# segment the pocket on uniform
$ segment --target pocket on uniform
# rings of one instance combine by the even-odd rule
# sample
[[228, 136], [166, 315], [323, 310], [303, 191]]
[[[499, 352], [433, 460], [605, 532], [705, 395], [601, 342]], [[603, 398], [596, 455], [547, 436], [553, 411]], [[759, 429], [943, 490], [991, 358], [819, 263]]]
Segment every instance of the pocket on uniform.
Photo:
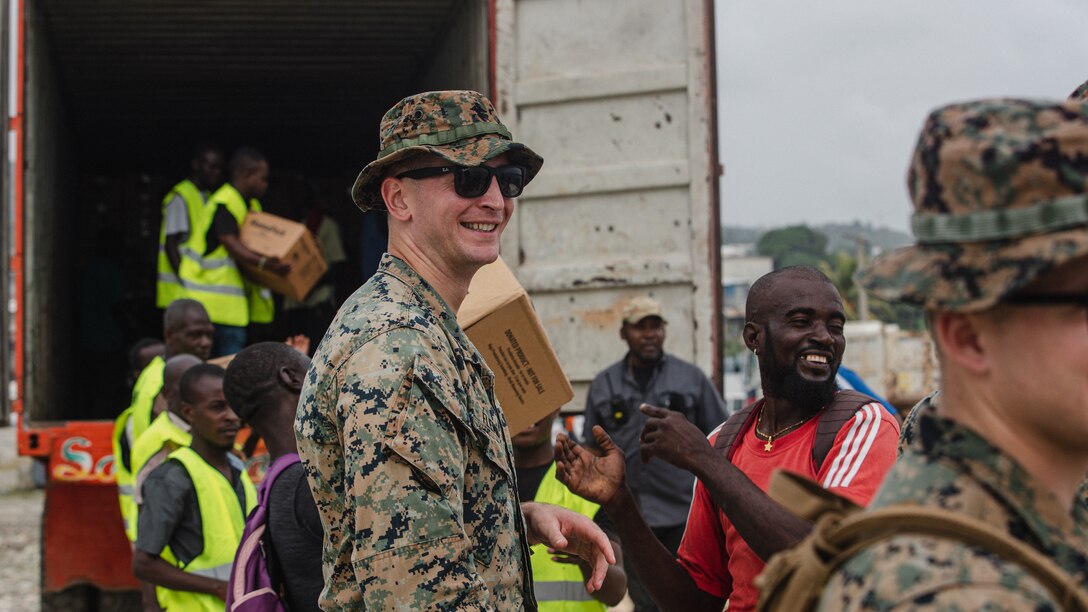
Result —
[[465, 436], [475, 439], [476, 435], [467, 424], [465, 407], [452, 382], [425, 356], [417, 356], [410, 378], [406, 379], [395, 409], [387, 426], [383, 446], [387, 452], [395, 455], [412, 467], [414, 473], [423, 485], [445, 496], [450, 496], [463, 480], [464, 460], [462, 441]]

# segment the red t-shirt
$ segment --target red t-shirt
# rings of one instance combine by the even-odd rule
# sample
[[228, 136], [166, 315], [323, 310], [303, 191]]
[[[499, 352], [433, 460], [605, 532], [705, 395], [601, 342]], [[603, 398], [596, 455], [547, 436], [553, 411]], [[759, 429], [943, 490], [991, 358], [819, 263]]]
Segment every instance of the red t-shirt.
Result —
[[[863, 506], [869, 503], [895, 459], [899, 428], [898, 422], [877, 402], [864, 405], [853, 418], [842, 426], [818, 474], [813, 464], [812, 448], [818, 420], [814, 419], [796, 430], [774, 441], [772, 451], [764, 450], [764, 441], [757, 438], [752, 426], [739, 437], [732, 463], [752, 480], [755, 485], [766, 492], [773, 470], [784, 469], [800, 474]], [[692, 577], [698, 587], [707, 593], [729, 600], [729, 611], [754, 609], [759, 597], [753, 582], [766, 565], [744, 541], [723, 512], [719, 509], [702, 483], [697, 481], [685, 531], [677, 559]], [[718, 433], [717, 429], [708, 436], [713, 445]]]

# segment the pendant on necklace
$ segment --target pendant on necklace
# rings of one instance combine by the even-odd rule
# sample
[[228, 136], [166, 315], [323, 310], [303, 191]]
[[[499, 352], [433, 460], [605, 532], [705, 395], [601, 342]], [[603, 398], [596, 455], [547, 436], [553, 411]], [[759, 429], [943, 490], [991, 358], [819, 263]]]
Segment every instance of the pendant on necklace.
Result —
[[770, 452], [773, 447], [772, 440], [767, 440], [764, 445], [764, 449], [766, 452]]

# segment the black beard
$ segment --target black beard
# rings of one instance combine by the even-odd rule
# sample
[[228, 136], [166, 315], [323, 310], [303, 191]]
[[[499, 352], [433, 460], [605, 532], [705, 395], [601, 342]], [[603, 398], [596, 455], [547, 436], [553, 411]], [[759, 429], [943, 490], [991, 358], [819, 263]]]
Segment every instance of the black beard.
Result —
[[780, 367], [768, 372], [768, 379], [764, 380], [765, 393], [785, 400], [805, 414], [814, 413], [832, 402], [837, 388], [834, 375], [825, 381], [812, 381], [805, 379], [792, 367]]
[[765, 395], [771, 395], [785, 400], [805, 414], [812, 414], [831, 403], [837, 390], [836, 379], [838, 365], [834, 367], [828, 379], [824, 381], [811, 381], [802, 377], [794, 363], [779, 363], [775, 360], [773, 344], [768, 334], [764, 349], [767, 356], [766, 365], [766, 372], [762, 372]]

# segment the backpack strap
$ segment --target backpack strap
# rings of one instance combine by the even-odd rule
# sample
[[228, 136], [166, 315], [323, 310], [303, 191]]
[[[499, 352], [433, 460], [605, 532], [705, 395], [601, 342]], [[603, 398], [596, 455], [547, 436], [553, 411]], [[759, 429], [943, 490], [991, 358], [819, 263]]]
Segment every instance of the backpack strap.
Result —
[[722, 452], [730, 463], [735, 452], [734, 443], [739, 435], [748, 429], [756, 418], [758, 407], [762, 406], [763, 400], [759, 400], [741, 409], [728, 418], [720, 427], [715, 441], [714, 448]]
[[824, 408], [819, 418], [813, 444], [812, 457], [816, 472], [820, 470], [833, 445], [837, 434], [846, 423], [851, 420], [862, 407], [877, 400], [859, 392], [851, 390], [840, 390], [835, 393], [832, 403]]
[[797, 504], [800, 516], [816, 522], [811, 534], [795, 546], [774, 556], [756, 582], [760, 590], [759, 610], [815, 610], [829, 578], [841, 565], [859, 553], [881, 542], [903, 534], [914, 534], [958, 541], [968, 546], [980, 548], [1015, 563], [1037, 579], [1061, 604], [1061, 609], [1088, 612], [1088, 597], [1074, 578], [1050, 559], [1026, 543], [993, 526], [974, 518], [942, 509], [906, 504], [891, 505], [869, 512], [797, 475], [779, 471], [772, 476], [769, 493], [777, 502]]
[[301, 462], [300, 457], [297, 453], [288, 453], [278, 458], [272, 462], [261, 481], [259, 488], [258, 500], [264, 500], [266, 495], [270, 492], [273, 484], [282, 472], [293, 465]]
[[1020, 566], [1041, 583], [1055, 598], [1064, 610], [1088, 610], [1088, 596], [1073, 577], [1040, 551], [1003, 530], [977, 519], [940, 508], [926, 507], [907, 504], [898, 504], [878, 509], [872, 512], [857, 514], [842, 521], [838, 526], [839, 536], [845, 541], [853, 541], [853, 545], [843, 551], [835, 565], [839, 565], [876, 542], [886, 540], [905, 532], [958, 541], [969, 546], [979, 548], [999, 556]]

